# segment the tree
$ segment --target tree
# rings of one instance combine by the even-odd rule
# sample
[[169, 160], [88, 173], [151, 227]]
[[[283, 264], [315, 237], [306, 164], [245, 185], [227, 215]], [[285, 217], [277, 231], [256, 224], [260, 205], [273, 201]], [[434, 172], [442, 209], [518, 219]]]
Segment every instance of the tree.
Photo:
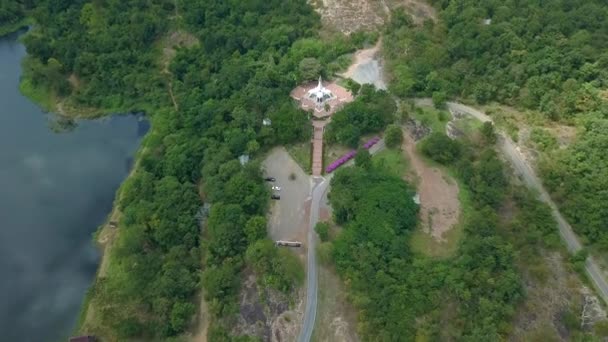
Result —
[[488, 121], [487, 121], [485, 122], [484, 122], [480, 129], [480, 130], [485, 142], [492, 145], [496, 142], [497, 137], [495, 132], [493, 123]]
[[432, 93], [432, 101], [434, 106], [439, 109], [444, 108], [447, 100], [447, 95], [445, 92], [441, 91], [436, 91]]
[[359, 148], [355, 156], [355, 165], [356, 165], [365, 169], [366, 169], [370, 168], [372, 164], [371, 157], [371, 156], [368, 150], [363, 148]]
[[420, 146], [422, 152], [433, 160], [443, 164], [449, 164], [458, 159], [461, 153], [461, 145], [456, 141], [451, 139], [442, 133], [435, 132], [423, 140]]
[[402, 130], [399, 126], [392, 124], [387, 126], [384, 137], [385, 143], [387, 147], [392, 148], [400, 147], [403, 141], [403, 134]]
[[355, 96], [357, 95], [361, 87], [361, 85], [357, 82], [353, 80], [350, 78], [349, 77], [346, 81], [346, 88], [351, 91], [351, 93]]
[[318, 79], [321, 75], [322, 67], [320, 62], [315, 58], [309, 58], [311, 57], [302, 59], [299, 65], [300, 81], [309, 81]]
[[188, 325], [190, 318], [195, 312], [195, 308], [193, 304], [189, 302], [176, 302], [173, 306], [171, 313], [171, 326], [174, 332], [178, 332], [183, 331]]
[[246, 152], [249, 154], [253, 154], [259, 150], [260, 146], [260, 145], [256, 140], [252, 140], [247, 143]]
[[328, 241], [329, 237], [329, 224], [326, 222], [318, 222], [315, 226], [315, 231], [318, 234], [321, 241], [324, 242]]
[[265, 217], [261, 216], [255, 216], [250, 218], [247, 222], [245, 229], [245, 234], [246, 232], [247, 239], [250, 244], [258, 240], [263, 239], [267, 236], [267, 222]]
[[354, 148], [358, 146], [361, 135], [374, 132], [378, 132], [384, 129], [390, 122], [394, 120], [394, 114], [397, 108], [394, 99], [385, 91], [381, 90], [377, 90], [371, 85], [366, 84], [361, 87], [360, 94], [354, 101], [346, 105], [339, 111], [332, 116], [332, 121], [326, 128], [326, 136], [328, 142], [336, 142], [347, 145]]

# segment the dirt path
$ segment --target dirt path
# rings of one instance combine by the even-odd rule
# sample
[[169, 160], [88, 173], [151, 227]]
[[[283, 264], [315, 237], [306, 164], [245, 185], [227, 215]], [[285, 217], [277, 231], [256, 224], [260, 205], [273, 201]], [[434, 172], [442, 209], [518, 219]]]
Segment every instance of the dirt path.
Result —
[[460, 203], [458, 198], [459, 190], [457, 183], [449, 176], [445, 174], [438, 168], [429, 166], [417, 153], [414, 140], [410, 136], [408, 132], [404, 130], [404, 140], [402, 148], [412, 166], [413, 170], [417, 176], [418, 187], [418, 191], [420, 198], [420, 216], [424, 231], [440, 242], [445, 241], [444, 234], [452, 228], [458, 221], [460, 213]]
[[[198, 39], [193, 35], [185, 31], [178, 30], [178, 31], [173, 32], [163, 39], [162, 43], [163, 49], [161, 60], [161, 64], [162, 68], [161, 73], [166, 77], [167, 81], [168, 92], [175, 110], [178, 111], [179, 107], [173, 92], [173, 82], [172, 84], [173, 75], [169, 69], [169, 65], [170, 63], [177, 53], [175, 49], [177, 46], [190, 47], [198, 44]], [[177, 2], [175, 4], [175, 18], [179, 18]]]
[[358, 50], [354, 55], [353, 62], [344, 73], [341, 74], [342, 77], [348, 78], [352, 78], [357, 68], [363, 64], [367, 63], [372, 60], [379, 50], [380, 48], [382, 39], [379, 39], [377, 43], [371, 48]]
[[194, 342], [207, 342], [207, 333], [209, 324], [208, 313], [208, 306], [202, 295], [199, 302], [199, 311], [198, 316], [197, 327], [191, 341]]
[[353, 62], [345, 72], [340, 75], [345, 78], [350, 78], [361, 84], [373, 84], [379, 89], [386, 89], [386, 84], [380, 59], [378, 57], [378, 52], [380, 51], [382, 44], [382, 39], [379, 39], [377, 43], [371, 48], [359, 50], [355, 53]]

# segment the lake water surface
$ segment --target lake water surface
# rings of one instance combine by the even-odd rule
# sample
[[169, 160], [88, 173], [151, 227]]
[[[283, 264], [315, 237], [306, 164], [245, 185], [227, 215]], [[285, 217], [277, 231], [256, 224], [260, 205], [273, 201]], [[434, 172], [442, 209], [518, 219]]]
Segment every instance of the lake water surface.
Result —
[[58, 133], [51, 129], [52, 116], [44, 113], [33, 103], [19, 93], [18, 86], [21, 71], [20, 62], [25, 54], [25, 47], [17, 41], [17, 34], [0, 38], [0, 341], [60, 341], [68, 336], [74, 327], [86, 290], [92, 283], [100, 256], [92, 242], [92, 235], [110, 211], [116, 190], [128, 173], [132, 158], [149, 125], [137, 116], [116, 116], [103, 120], [79, 121], [76, 128], [67, 132]]

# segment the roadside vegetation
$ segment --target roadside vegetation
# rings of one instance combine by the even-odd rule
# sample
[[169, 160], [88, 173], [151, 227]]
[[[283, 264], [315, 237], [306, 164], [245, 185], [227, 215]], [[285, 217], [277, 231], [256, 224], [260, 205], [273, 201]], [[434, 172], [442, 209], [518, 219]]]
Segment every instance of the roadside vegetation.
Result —
[[[539, 165], [543, 179], [574, 229], [590, 243], [604, 250], [608, 250], [606, 223], [608, 219], [608, 206], [599, 205], [607, 201], [605, 179], [607, 158], [604, 152], [608, 135], [606, 129], [606, 89], [608, 85], [608, 34], [605, 29], [608, 6], [605, 2], [597, 0], [585, 0], [572, 7], [568, 1], [552, 0], [543, 2], [497, 1], [465, 0], [461, 1], [432, 0], [442, 20], [437, 22], [428, 21], [423, 27], [416, 27], [406, 13], [397, 11], [393, 14], [391, 23], [385, 28], [385, 54], [388, 66], [394, 76], [389, 89], [395, 94], [402, 97], [458, 98], [465, 101], [481, 104], [496, 102], [511, 106], [523, 111], [532, 110], [541, 114], [537, 118], [541, 125], [548, 126], [555, 122], [565, 125], [574, 125], [578, 132], [576, 141], [565, 149], [553, 149], [554, 144], [548, 136], [537, 130], [531, 134], [541, 154]], [[506, 128], [512, 138], [517, 141], [517, 128], [512, 124]]]
[[332, 116], [332, 121], [327, 125], [324, 138], [328, 144], [336, 143], [355, 148], [359, 145], [362, 136], [371, 133], [382, 131], [388, 124], [392, 122], [396, 108], [395, 102], [389, 94], [385, 91], [377, 90], [371, 85], [363, 85], [360, 90], [358, 95], [353, 102], [347, 104], [339, 111]]
[[[577, 298], [555, 303], [544, 311], [531, 305], [541, 305], [542, 298], [560, 295], [576, 296], [583, 286], [576, 278], [573, 266], [566, 265], [565, 276], [554, 275], [548, 268], [554, 258], [551, 253], [567, 254], [561, 246], [549, 208], [537, 200], [533, 194], [512, 182], [493, 148], [495, 140], [491, 128], [481, 126], [473, 136], [450, 141], [442, 132], [430, 135], [421, 142], [421, 153], [447, 167], [464, 187], [465, 206], [458, 244], [448, 256], [420, 253], [420, 237], [415, 234], [417, 207], [412, 201], [413, 191], [403, 180], [403, 166], [393, 154], [396, 150], [387, 150], [374, 157], [371, 165], [363, 163], [337, 171], [332, 181], [329, 197], [336, 223], [344, 229], [321, 248], [322, 259], [331, 259], [345, 284], [353, 305], [358, 309], [359, 331], [363, 339], [449, 339], [498, 340], [512, 335], [513, 320], [540, 314], [543, 319], [531, 318], [534, 329], [517, 332], [520, 337], [554, 338], [565, 333], [572, 338], [586, 338], [590, 330], [582, 330], [577, 315]], [[561, 290], [540, 293], [535, 289], [545, 283], [547, 277], [556, 277]], [[437, 153], [437, 146], [454, 145], [448, 152]], [[568, 312], [556, 320], [547, 317], [558, 312]], [[387, 167], [387, 157], [394, 166]]]
[[[499, 234], [499, 219], [488, 206], [494, 204], [494, 194], [488, 189], [475, 200], [475, 214], [467, 220], [465, 229], [466, 239], [462, 239], [458, 254], [449, 260], [436, 260], [412, 253], [409, 249], [411, 234], [417, 222], [417, 206], [412, 199], [414, 193], [401, 177], [374, 167], [366, 169], [356, 166], [338, 171], [332, 180], [330, 198], [336, 223], [344, 225], [344, 231], [331, 243], [331, 254], [338, 272], [347, 283], [354, 304], [359, 310], [361, 338], [376, 338], [388, 340], [423, 338], [450, 338], [495, 339], [506, 332], [505, 328], [515, 305], [522, 295], [518, 276], [513, 263], [514, 253], [512, 248]], [[483, 172], [495, 159], [486, 160], [473, 154], [460, 160], [463, 169], [471, 170], [481, 184], [503, 176], [501, 168]], [[483, 255], [493, 262], [481, 263], [478, 255]], [[446, 311], [452, 311], [450, 321], [444, 321]], [[449, 303], [455, 307], [447, 308], [444, 303]]]

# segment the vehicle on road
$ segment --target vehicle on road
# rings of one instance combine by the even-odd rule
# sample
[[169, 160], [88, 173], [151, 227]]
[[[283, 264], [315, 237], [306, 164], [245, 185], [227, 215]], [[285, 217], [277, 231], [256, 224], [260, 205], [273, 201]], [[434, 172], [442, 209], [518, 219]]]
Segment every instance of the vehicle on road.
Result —
[[272, 186], [272, 190], [280, 191], [281, 189], [281, 187], [279, 186]]
[[266, 181], [271, 182], [273, 182], [277, 180], [273, 177], [267, 177], [263, 179]]
[[280, 195], [273, 194], [272, 196], [271, 194], [271, 199], [276, 200], [280, 200]]

